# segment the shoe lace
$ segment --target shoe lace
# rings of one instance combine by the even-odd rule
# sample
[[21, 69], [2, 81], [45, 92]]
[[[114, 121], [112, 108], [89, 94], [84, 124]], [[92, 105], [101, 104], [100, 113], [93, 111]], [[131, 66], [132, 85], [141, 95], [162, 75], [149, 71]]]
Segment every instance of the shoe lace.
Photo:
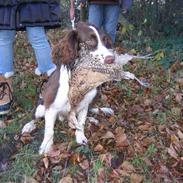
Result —
[[[9, 95], [10, 101], [12, 101], [12, 94], [11, 89], [8, 83], [6, 82], [1, 82], [0, 85], [0, 100], [2, 100], [3, 99], [5, 95]], [[7, 90], [8, 88], [8, 92]]]

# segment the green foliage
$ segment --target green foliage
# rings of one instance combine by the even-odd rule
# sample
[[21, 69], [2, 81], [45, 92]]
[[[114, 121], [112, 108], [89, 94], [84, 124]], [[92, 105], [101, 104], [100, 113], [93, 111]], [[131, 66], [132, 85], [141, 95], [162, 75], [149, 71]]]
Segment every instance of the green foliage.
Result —
[[93, 161], [92, 165], [93, 165], [91, 169], [89, 170], [87, 174], [88, 174], [88, 182], [91, 183], [97, 182], [98, 173], [99, 169], [104, 168], [104, 166], [102, 162], [98, 159], [94, 161]]
[[150, 144], [148, 147], [148, 148], [145, 153], [145, 156], [150, 157], [151, 157], [156, 153], [157, 149], [154, 144]]
[[84, 154], [86, 157], [91, 159], [94, 155], [94, 152], [87, 146], [82, 146], [78, 147], [75, 151], [76, 152]]
[[34, 167], [35, 159], [34, 155], [32, 154], [34, 153], [30, 148], [29, 146], [24, 146], [21, 150], [21, 152], [20, 152], [15, 155], [15, 159], [14, 162], [10, 171], [5, 172], [1, 174], [1, 183], [4, 183], [12, 181], [13, 182], [18, 183], [22, 181], [25, 177], [26, 176], [32, 176], [32, 175], [35, 171]]
[[166, 38], [168, 37], [164, 37], [157, 39], [153, 39], [145, 37], [139, 38], [134, 38], [135, 41], [129, 41], [128, 38], [123, 37], [125, 36], [120, 37], [121, 35], [119, 32], [118, 35], [119, 43], [117, 39], [117, 43], [122, 44], [124, 44], [122, 46], [132, 50], [132, 49], [136, 51], [134, 52], [139, 52], [142, 54], [147, 54], [147, 51], [149, 47], [152, 51], [150, 52], [153, 54], [153, 58], [152, 61], [155, 62], [156, 62], [161, 65], [166, 69], [168, 69], [171, 65], [173, 63], [176, 61], [178, 61], [182, 62], [183, 60], [183, 51], [182, 53], [183, 47], [183, 38], [177, 37], [172, 37]]
[[158, 112], [156, 118], [156, 119], [159, 123], [160, 124], [165, 124], [167, 119], [167, 116], [165, 112]]
[[152, 42], [151, 47], [152, 45], [153, 50], [157, 50], [156, 54], [162, 53], [164, 53], [163, 54], [160, 59], [160, 64], [161, 64], [165, 67], [163, 68], [168, 68], [173, 62], [178, 60], [179, 61], [183, 61], [183, 56], [182, 52], [183, 48], [183, 38], [176, 38], [172, 37], [167, 39], [168, 38], [161, 39], [158, 41]]
[[16, 88], [13, 93], [14, 98], [17, 102], [19, 106], [27, 110], [31, 110], [33, 108], [33, 104], [34, 104], [32, 99], [34, 99], [36, 95], [36, 87], [33, 78], [31, 76], [27, 76], [15, 75], [13, 82], [14, 88]]
[[146, 172], [146, 175], [149, 171], [148, 167], [146, 163], [141, 156], [136, 154], [133, 159], [132, 162], [133, 165], [138, 168], [142, 168], [145, 174]]

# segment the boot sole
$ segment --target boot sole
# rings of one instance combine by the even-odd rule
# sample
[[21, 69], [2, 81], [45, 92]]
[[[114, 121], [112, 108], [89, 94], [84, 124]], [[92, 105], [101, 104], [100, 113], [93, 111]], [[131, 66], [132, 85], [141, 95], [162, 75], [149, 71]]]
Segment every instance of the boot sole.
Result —
[[10, 111], [11, 103], [12, 102], [5, 104], [1, 106], [0, 107], [0, 115], [2, 115], [6, 114]]
[[0, 115], [3, 115], [9, 113], [10, 110], [5, 110], [7, 111], [0, 111]]

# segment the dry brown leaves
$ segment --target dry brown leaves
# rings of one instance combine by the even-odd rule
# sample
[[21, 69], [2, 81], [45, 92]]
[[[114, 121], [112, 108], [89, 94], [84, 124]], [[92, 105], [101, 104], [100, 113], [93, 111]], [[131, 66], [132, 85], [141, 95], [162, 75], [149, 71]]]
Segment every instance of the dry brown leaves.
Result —
[[[183, 182], [183, 98], [182, 88], [183, 84], [183, 75], [181, 74], [183, 67], [177, 62], [170, 68], [168, 80], [166, 74], [162, 68], [157, 66], [147, 68], [146, 62], [132, 62], [128, 69], [134, 72], [139, 76], [148, 80], [151, 85], [151, 88], [143, 88], [134, 81], [123, 80], [120, 84], [109, 83], [102, 87], [99, 100], [95, 104], [100, 107], [109, 106], [115, 111], [115, 116], [106, 116], [102, 114], [96, 117], [100, 122], [98, 126], [91, 124], [85, 126], [86, 135], [89, 141], [88, 147], [92, 153], [92, 156], [85, 153], [75, 151], [79, 147], [71, 143], [70, 136], [75, 137], [66, 127], [61, 130], [69, 137], [65, 143], [61, 141], [53, 146], [53, 148], [47, 156], [41, 157], [39, 162], [37, 162], [37, 170], [32, 179], [27, 177], [27, 180], [41, 182], [52, 182], [52, 169], [58, 168], [60, 175], [59, 183], [84, 182], [88, 180], [87, 174], [94, 166], [95, 160], [100, 160], [102, 166], [96, 172], [98, 183], [108, 182], [115, 183], [124, 183], [128, 182], [135, 183], [140, 183], [146, 180], [149, 180], [154, 183], [159, 182], [174, 182], [179, 183]], [[16, 57], [16, 63], [15, 68], [22, 74], [32, 74], [35, 67], [35, 63], [33, 59], [25, 58], [21, 55]], [[37, 139], [30, 134], [25, 134], [20, 139], [23, 144], [32, 143], [30, 142]], [[149, 172], [145, 172], [143, 166], [133, 164], [133, 161], [137, 154], [140, 157]], [[148, 148], [152, 143], [157, 148], [156, 152], [150, 156], [145, 156]], [[59, 40], [55, 37], [56, 34], [54, 31], [48, 35], [54, 44]], [[27, 47], [28, 54], [31, 55], [30, 47], [26, 44], [17, 44], [18, 47]], [[158, 121], [158, 114], [165, 114], [165, 121]], [[20, 88], [28, 87], [23, 80], [20, 84]], [[73, 174], [71, 170], [73, 167], [77, 169]], [[124, 49], [118, 48], [118, 51], [123, 53]], [[5, 126], [2, 122], [0, 128]], [[25, 36], [19, 35], [24, 40]], [[148, 52], [152, 48], [147, 48]], [[25, 63], [22, 68], [22, 62]]]

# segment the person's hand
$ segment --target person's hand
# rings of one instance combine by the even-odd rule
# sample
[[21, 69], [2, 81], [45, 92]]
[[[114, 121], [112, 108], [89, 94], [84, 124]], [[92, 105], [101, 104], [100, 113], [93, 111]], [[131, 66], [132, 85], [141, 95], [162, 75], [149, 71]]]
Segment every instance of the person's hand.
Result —
[[70, 9], [70, 19], [73, 20], [75, 16], [75, 12], [74, 7], [71, 6]]
[[79, 4], [84, 5], [86, 5], [86, 1], [88, 0], [79, 0]]
[[128, 14], [128, 10], [126, 9], [122, 9], [122, 13], [123, 15], [127, 15]]

